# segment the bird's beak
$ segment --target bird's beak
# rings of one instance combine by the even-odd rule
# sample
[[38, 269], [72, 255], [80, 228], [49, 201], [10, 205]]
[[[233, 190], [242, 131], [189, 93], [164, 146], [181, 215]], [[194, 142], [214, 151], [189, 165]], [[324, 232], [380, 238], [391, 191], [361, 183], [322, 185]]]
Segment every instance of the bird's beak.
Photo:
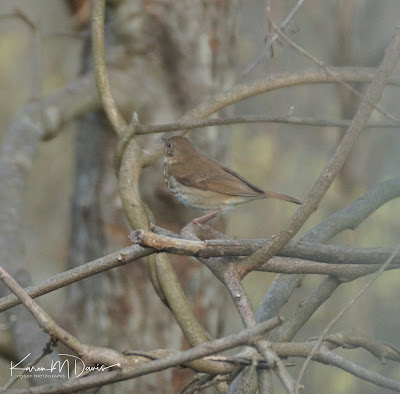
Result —
[[166, 144], [168, 143], [168, 139], [164, 137], [160, 139], [163, 141], [164, 141], [165, 145]]

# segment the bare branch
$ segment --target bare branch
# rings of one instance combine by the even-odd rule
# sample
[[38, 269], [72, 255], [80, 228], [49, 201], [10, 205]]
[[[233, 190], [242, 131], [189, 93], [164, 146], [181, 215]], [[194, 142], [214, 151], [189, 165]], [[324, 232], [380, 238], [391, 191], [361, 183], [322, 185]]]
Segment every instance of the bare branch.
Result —
[[[346, 229], [354, 229], [364, 221], [367, 217], [384, 204], [392, 199], [400, 196], [400, 177], [396, 177], [380, 183], [360, 198], [347, 207], [333, 214], [327, 218], [321, 223], [306, 233], [302, 240], [306, 242], [326, 242], [337, 234]], [[277, 314], [301, 281], [303, 276], [299, 275], [284, 276], [280, 275], [274, 281], [271, 287], [265, 297], [257, 313], [258, 321], [267, 319]], [[386, 256], [381, 262], [385, 261], [389, 256]], [[310, 256], [306, 257], [302, 257], [310, 260]], [[283, 326], [287, 326], [286, 322]], [[268, 264], [272, 263], [269, 260]]]
[[314, 211], [334, 180], [347, 158], [355, 142], [368, 120], [374, 108], [374, 106], [379, 100], [391, 73], [396, 65], [400, 52], [400, 28], [397, 26], [395, 35], [388, 47], [384, 58], [376, 74], [376, 76], [368, 89], [364, 99], [360, 105], [351, 125], [342, 139], [335, 152], [330, 159], [320, 176], [311, 189], [303, 204], [276, 237], [265, 247], [258, 251], [241, 263], [244, 273], [260, 265], [269, 259], [291, 239], [299, 230]]
[[[143, 243], [146, 247], [135, 245], [110, 254], [54, 276], [41, 283], [27, 287], [25, 290], [33, 299], [107, 270], [128, 264], [154, 253], [165, 252], [201, 257], [246, 256], [257, 250], [266, 244], [269, 240], [220, 240], [194, 241], [159, 235], [141, 230], [140, 232], [143, 236]], [[276, 254], [283, 257], [275, 257], [257, 269], [261, 271], [282, 273], [331, 274], [337, 276], [342, 280], [351, 280], [375, 272], [384, 261], [389, 257], [394, 250], [389, 248], [352, 248], [340, 246], [291, 241]], [[21, 303], [15, 295], [10, 295], [0, 299], [0, 313]], [[400, 259], [396, 258], [388, 269], [399, 269]]]
[[302, 240], [312, 242], [315, 240], [322, 243], [326, 242], [334, 236], [347, 229], [355, 229], [367, 218], [384, 204], [392, 199], [400, 197], [400, 177], [395, 177], [380, 183], [370, 190], [363, 196], [347, 207], [333, 214], [309, 231]]
[[105, 8], [105, 0], [95, 0], [93, 6], [92, 29], [92, 33], [93, 53], [95, 65], [95, 73], [96, 83], [104, 109], [116, 133], [121, 136], [126, 132], [127, 124], [118, 109], [111, 92], [109, 80], [107, 73], [104, 46], [104, 30]]
[[[384, 365], [387, 358], [388, 359], [400, 362], [400, 349], [394, 345], [384, 341], [380, 341], [367, 336], [357, 329], [353, 329], [348, 333], [338, 333], [330, 335], [324, 337], [324, 342], [348, 349], [363, 348], [379, 359]], [[310, 339], [311, 340], [318, 340], [318, 338]]]
[[[124, 265], [149, 255], [153, 251], [134, 245], [95, 260], [54, 276], [45, 281], [40, 284], [29, 286], [25, 290], [31, 298], [35, 298], [61, 288], [101, 272], [120, 266]], [[0, 299], [0, 312], [7, 310], [21, 303], [17, 296], [10, 295]]]
[[[317, 64], [327, 72], [328, 74], [333, 75], [332, 71], [321, 61], [320, 61], [308, 52], [303, 48], [299, 46], [294, 42], [279, 29], [276, 25], [271, 22], [278, 33], [280, 37], [281, 37], [287, 42], [295, 49]], [[343, 86], [357, 96], [364, 100], [365, 96], [360, 92], [347, 83], [341, 80], [337, 80], [336, 82]], [[370, 102], [370, 104], [374, 106], [377, 111], [378, 111], [390, 119], [398, 124], [400, 123], [400, 120], [378, 106], [376, 103], [374, 104]]]
[[[264, 49], [262, 53], [257, 57], [255, 61], [245, 68], [245, 70], [243, 71], [241, 76], [243, 77], [250, 73], [260, 62], [268, 53], [273, 44], [279, 36], [276, 32], [274, 35], [273, 35], [268, 39]], [[300, 7], [304, 1], [305, 0], [298, 0], [298, 1], [294, 7], [285, 19], [280, 25], [280, 26], [283, 32], [284, 31], [293, 17]]]
[[79, 379], [73, 380], [57, 385], [43, 385], [20, 390], [9, 390], [10, 394], [19, 394], [28, 393], [33, 394], [38, 393], [42, 394], [47, 393], [68, 393], [95, 387], [99, 387], [116, 382], [134, 378], [176, 366], [229, 349], [250, 343], [253, 339], [277, 326], [282, 322], [282, 318], [278, 317], [262, 323], [233, 335], [202, 344], [189, 350], [178, 352], [167, 357], [123, 368], [117, 371], [111, 371], [107, 374], [95, 375]]
[[[169, 124], [153, 125], [137, 125], [135, 132], [138, 135], [169, 132], [214, 126], [218, 126], [253, 123], [277, 123], [292, 124], [306, 126], [329, 127], [337, 127], [346, 128], [350, 126], [351, 120], [344, 119], [340, 120], [319, 119], [308, 117], [300, 117], [289, 115], [284, 116], [245, 116], [222, 119], [210, 119], [188, 122], [178, 122]], [[366, 125], [366, 128], [397, 128], [400, 126], [391, 122], [371, 122]]]
[[[319, 83], [331, 83], [339, 80], [349, 82], [368, 82], [372, 81], [375, 75], [376, 69], [371, 68], [353, 67], [329, 67], [334, 74], [329, 76], [324, 70], [316, 69], [309, 69], [298, 72], [284, 72], [275, 74], [271, 74], [265, 78], [248, 83], [240, 84], [225, 92], [219, 93], [200, 104], [183, 116], [180, 121], [185, 122], [202, 119], [204, 119], [226, 107], [250, 97], [254, 96], [275, 90], [299, 85]], [[144, 153], [143, 166], [149, 166], [163, 155], [164, 149], [161, 144]], [[399, 82], [399, 77], [392, 77], [389, 82], [398, 86]]]
[[[323, 346], [313, 355], [312, 360], [320, 362], [324, 364], [334, 366], [359, 378], [377, 385], [386, 388], [396, 391], [400, 391], [400, 382], [383, 376], [377, 373], [368, 370], [332, 352], [330, 349], [329, 343]], [[272, 343], [272, 347], [280, 357], [298, 357], [307, 358], [311, 351], [314, 345], [311, 343]]]
[[316, 343], [310, 354], [305, 361], [298, 376], [296, 383], [296, 394], [300, 387], [301, 380], [303, 376], [307, 366], [313, 355], [321, 344], [325, 335], [326, 335], [331, 328], [341, 317], [367, 290], [373, 283], [384, 271], [391, 263], [400, 250], [400, 242], [392, 254], [382, 266], [376, 274], [372, 276], [349, 302], [345, 304], [345, 305], [330, 323], [326, 327], [321, 334]]
[[[210, 259], [199, 259], [202, 263], [206, 265], [223, 284], [227, 289], [235, 305], [246, 328], [253, 327], [257, 324], [249, 299], [240, 279], [240, 271], [238, 271], [236, 261], [228, 258], [212, 258]], [[271, 349], [269, 343], [262, 338], [259, 337], [253, 340], [253, 344], [256, 348], [263, 356], [266, 362], [277, 375], [283, 385], [290, 394], [294, 392], [295, 383], [282, 362], [275, 352]], [[199, 227], [193, 224], [189, 224], [181, 230], [181, 235], [189, 238], [192, 240], [199, 240], [197, 232]], [[261, 382], [268, 381], [270, 377], [267, 371], [262, 370], [258, 370], [258, 377]], [[216, 232], [212, 229], [208, 229], [200, 225], [200, 232]]]
[[295, 394], [295, 383], [286, 368], [282, 361], [276, 353], [274, 349], [272, 349], [272, 344], [264, 339], [256, 341], [255, 345], [260, 354], [262, 354], [264, 358], [269, 364], [274, 365], [274, 370], [281, 381], [286, 390], [288, 394]]
[[[134, 230], [129, 236], [131, 241], [144, 247], [151, 248], [158, 252], [163, 252], [207, 258], [214, 257], [227, 257], [248, 256], [255, 252], [270, 242], [270, 239], [222, 239], [192, 240], [160, 235], [146, 230]], [[382, 264], [390, 257], [394, 250], [393, 248], [354, 248], [343, 246], [321, 244], [297, 241], [290, 241], [285, 247], [278, 251], [277, 256], [295, 258], [320, 262], [328, 264]], [[400, 256], [392, 262], [400, 265]], [[263, 270], [267, 267], [267, 262]]]
[[78, 354], [81, 358], [93, 363], [102, 363], [115, 366], [125, 365], [131, 361], [136, 361], [134, 359], [127, 357], [111, 349], [103, 348], [95, 346], [88, 346], [81, 343], [74, 337], [62, 328], [56, 324], [52, 317], [48, 314], [37, 304], [33, 300], [17, 282], [0, 266], [0, 278], [9, 289], [15, 294], [34, 317], [43, 331], [50, 335], [53, 340], [56, 339], [63, 343]]

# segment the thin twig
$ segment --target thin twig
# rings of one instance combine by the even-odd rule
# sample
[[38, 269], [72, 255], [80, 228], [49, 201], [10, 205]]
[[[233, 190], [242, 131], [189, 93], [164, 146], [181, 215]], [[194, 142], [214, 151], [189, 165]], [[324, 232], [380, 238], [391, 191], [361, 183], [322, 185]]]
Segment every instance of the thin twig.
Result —
[[[248, 98], [274, 90], [301, 85], [307, 84], [336, 82], [336, 79], [352, 82], [368, 82], [373, 80], [376, 72], [375, 68], [347, 67], [329, 67], [334, 72], [334, 76], [327, 74], [324, 70], [320, 69], [305, 70], [297, 72], [283, 72], [269, 75], [265, 78], [259, 79], [250, 83], [244, 83], [235, 86], [230, 90], [218, 93], [214, 96], [209, 98], [184, 115], [180, 120], [185, 122], [197, 119], [204, 119], [226, 107]], [[164, 150], [164, 144], [160, 144], [150, 148], [145, 154], [143, 158], [143, 165], [147, 167], [163, 156]], [[391, 83], [397, 85], [399, 80], [399, 77], [391, 77]]]
[[345, 305], [331, 322], [327, 326], [323, 331], [311, 352], [303, 364], [297, 379], [296, 382], [296, 394], [297, 394], [300, 388], [300, 384], [305, 371], [308, 364], [316, 351], [321, 344], [325, 336], [330, 329], [353, 304], [366, 292], [373, 283], [385, 270], [391, 263], [400, 250], [400, 242], [392, 254], [382, 266], [375, 275], [371, 277], [354, 297]]
[[[375, 372], [370, 371], [343, 357], [336, 354], [330, 350], [332, 347], [329, 343], [322, 346], [314, 355], [312, 359], [314, 360], [330, 366], [334, 366], [352, 375], [381, 387], [388, 388], [396, 391], [400, 391], [400, 382], [390, 378], [381, 375]], [[288, 357], [296, 357], [307, 358], [315, 345], [308, 343], [295, 343], [291, 342], [281, 343], [276, 343], [272, 342], [272, 347], [281, 358]]]
[[[327, 73], [332, 76], [334, 75], [331, 69], [321, 61], [308, 52], [303, 48], [298, 45], [293, 41], [286, 35], [272, 22], [271, 22], [279, 35], [281, 37], [295, 49], [311, 60], [322, 68]], [[357, 96], [364, 100], [365, 100], [365, 96], [360, 92], [344, 81], [337, 78], [336, 82], [343, 86]], [[394, 122], [398, 124], [400, 123], [400, 120], [381, 108], [376, 104], [369, 103], [375, 107], [375, 109]]]
[[[289, 115], [283, 116], [245, 116], [222, 119], [208, 119], [199, 121], [195, 120], [191, 122], [179, 122], [167, 124], [153, 125], [136, 125], [136, 135], [171, 132], [188, 129], [203, 128], [211, 126], [221, 126], [252, 123], [280, 123], [306, 126], [329, 127], [336, 127], [345, 128], [349, 127], [351, 123], [350, 119], [337, 120], [323, 119], [319, 119], [308, 117], [300, 117]], [[371, 122], [366, 125], [366, 128], [397, 128], [400, 126], [391, 122]]]
[[[270, 37], [267, 41], [262, 53], [255, 59], [255, 61], [246, 67], [241, 74], [242, 78], [251, 72], [260, 62], [268, 53], [269, 49], [271, 48], [273, 44], [279, 36], [276, 32], [275, 34]], [[295, 6], [288, 15], [285, 20], [281, 22], [280, 26], [282, 31], [284, 31], [293, 17], [300, 7], [303, 4], [304, 0], [298, 0]]]

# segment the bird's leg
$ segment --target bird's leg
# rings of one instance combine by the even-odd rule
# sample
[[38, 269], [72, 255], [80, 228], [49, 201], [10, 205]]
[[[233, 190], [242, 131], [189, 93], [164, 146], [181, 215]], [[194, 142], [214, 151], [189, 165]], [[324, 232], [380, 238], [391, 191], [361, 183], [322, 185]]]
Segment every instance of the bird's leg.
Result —
[[190, 222], [188, 223], [191, 224], [202, 224], [206, 222], [214, 217], [223, 210], [221, 209], [223, 208], [219, 208], [217, 209], [207, 213], [204, 215], [194, 219]]

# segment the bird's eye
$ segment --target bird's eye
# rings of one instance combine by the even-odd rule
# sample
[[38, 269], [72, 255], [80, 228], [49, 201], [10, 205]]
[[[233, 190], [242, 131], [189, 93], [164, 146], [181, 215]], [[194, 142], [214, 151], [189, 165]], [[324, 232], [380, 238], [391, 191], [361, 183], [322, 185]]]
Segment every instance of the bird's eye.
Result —
[[168, 142], [167, 144], [167, 148], [171, 148], [172, 147], [171, 143]]

